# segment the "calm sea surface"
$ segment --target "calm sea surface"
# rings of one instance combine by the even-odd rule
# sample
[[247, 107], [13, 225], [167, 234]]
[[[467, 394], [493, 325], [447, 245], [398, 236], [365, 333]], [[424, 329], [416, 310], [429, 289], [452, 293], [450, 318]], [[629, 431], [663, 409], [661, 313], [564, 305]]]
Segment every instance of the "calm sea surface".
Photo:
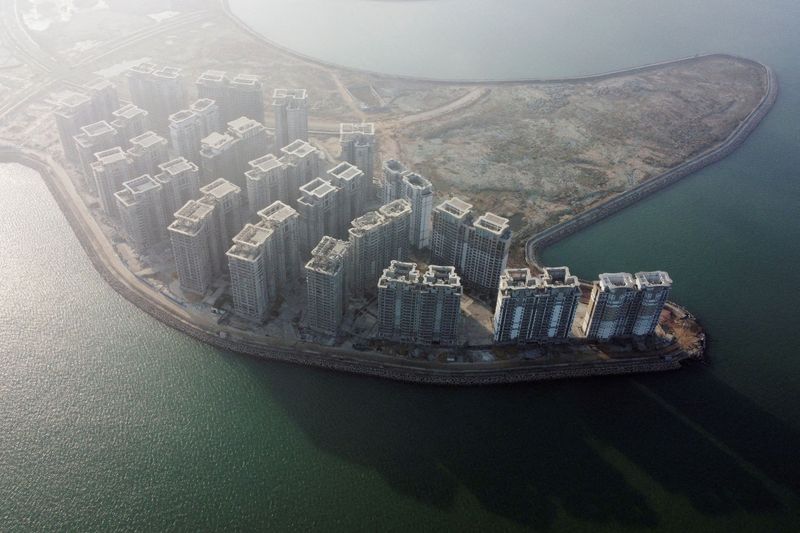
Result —
[[0, 530], [243, 529], [350, 531], [461, 529], [641, 530], [792, 531], [800, 526], [800, 367], [797, 266], [800, 259], [800, 3], [786, 1], [759, 2], [618, 0], [552, 2], [507, 0], [371, 1], [339, 0], [283, 2], [232, 0], [236, 12], [277, 42], [337, 63], [397, 73], [447, 77], [557, 76], [596, 72], [706, 51], [736, 52], [771, 64], [781, 79], [782, 95], [767, 121], [735, 155], [644, 202], [546, 251], [546, 259], [590, 278], [602, 271], [666, 268], [677, 282], [673, 297], [697, 313], [710, 332], [712, 365], [666, 374], [479, 389], [447, 389], [416, 387], [259, 361], [211, 349], [161, 325], [123, 300], [95, 272], [37, 174], [16, 165], [0, 166], [0, 525]]

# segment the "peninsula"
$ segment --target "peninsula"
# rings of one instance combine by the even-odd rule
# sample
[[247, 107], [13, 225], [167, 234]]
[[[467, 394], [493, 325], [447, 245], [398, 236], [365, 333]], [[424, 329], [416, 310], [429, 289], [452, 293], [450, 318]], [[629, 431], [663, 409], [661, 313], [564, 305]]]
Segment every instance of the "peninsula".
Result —
[[[55, 23], [43, 34], [26, 27], [13, 1], [5, 1], [2, 12], [6, 50], [14, 58], [0, 74], [4, 82], [0, 105], [0, 158], [38, 169], [101, 275], [126, 298], [165, 323], [221, 348], [273, 359], [407, 381], [449, 384], [481, 384], [674, 369], [684, 360], [703, 357], [705, 335], [692, 315], [675, 303], [662, 303], [647, 334], [590, 338], [591, 314], [604, 286], [630, 287], [630, 298], [644, 287], [672, 284], [668, 276], [602, 277], [599, 283], [569, 282], [569, 273], [543, 267], [536, 260], [536, 250], [732, 152], [767, 114], [777, 95], [777, 81], [769, 68], [749, 60], [723, 55], [694, 57], [607, 74], [564, 80], [450, 81], [413, 79], [356, 71], [302, 57], [256, 36], [217, 2], [195, 2], [199, 8], [156, 21], [142, 13], [99, 10], [76, 13], [68, 23]], [[277, 90], [260, 96], [261, 117], [228, 122], [231, 138], [250, 126], [271, 140], [245, 161], [256, 174], [225, 173], [226, 167], [191, 197], [221, 198], [237, 189], [247, 197], [237, 234], [219, 279], [192, 292], [181, 276], [174, 227], [185, 212], [171, 225], [172, 247], [162, 239], [135, 238], [123, 212], [149, 190], [161, 190], [157, 174], [182, 153], [174, 138], [165, 145], [180, 107], [167, 107], [163, 116], [148, 110], [153, 130], [123, 140], [133, 142], [122, 156], [141, 166], [141, 153], [164, 140], [164, 157], [110, 196], [102, 195], [103, 150], [89, 151], [85, 162], [54, 125], [54, 116], [71, 94], [85, 93], [98, 79], [116, 88], [121, 102], [142, 100], [129, 80], [148, 61], [179, 68], [159, 71], [178, 79], [193, 96], [203, 97], [200, 80], [210, 72], [232, 71]], [[502, 268], [528, 266], [531, 272], [512, 268], [500, 279], [463, 265], [446, 273], [433, 266], [415, 276], [413, 262], [356, 267], [346, 278], [355, 284], [334, 329], [306, 327], [318, 308], [309, 301], [315, 271], [326, 274], [344, 241], [298, 246], [307, 273], [297, 289], [283, 294], [278, 282], [297, 283], [272, 261], [265, 263], [280, 274], [260, 288], [243, 289], [231, 266], [253, 263], [251, 249], [278, 229], [278, 215], [256, 200], [255, 175], [269, 165], [290, 165], [314, 152], [315, 178], [341, 192], [357, 175], [365, 187], [345, 204], [337, 191], [337, 221], [313, 226], [302, 196], [297, 202], [300, 224], [309, 235], [350, 234], [350, 248], [359, 248], [359, 235], [406, 216], [410, 225], [426, 209], [452, 198], [488, 214], [474, 222], [474, 228], [498, 226], [509, 239]], [[470, 283], [456, 305], [460, 334], [432, 344], [421, 337], [403, 343], [382, 317], [372, 276], [389, 285], [397, 272], [412, 292], [452, 285], [459, 276]], [[559, 342], [498, 342], [498, 284], [529, 283], [574, 284], [571, 315]], [[437, 200], [387, 194], [392, 161], [405, 163], [409, 185], [428, 183]], [[279, 93], [285, 87], [303, 87], [306, 130], [290, 131], [275, 102], [301, 94]], [[387, 258], [431, 264], [424, 229], [415, 238], [404, 225], [399, 232], [411, 236], [407, 256]], [[278, 295], [264, 300], [270, 304], [250, 317], [243, 302], [258, 291]], [[312, 179], [298, 179], [299, 194], [289, 193], [287, 203], [306, 193], [312, 198], [326, 193]], [[356, 153], [362, 139], [369, 138], [369, 158]], [[223, 140], [209, 135], [204, 150]]]

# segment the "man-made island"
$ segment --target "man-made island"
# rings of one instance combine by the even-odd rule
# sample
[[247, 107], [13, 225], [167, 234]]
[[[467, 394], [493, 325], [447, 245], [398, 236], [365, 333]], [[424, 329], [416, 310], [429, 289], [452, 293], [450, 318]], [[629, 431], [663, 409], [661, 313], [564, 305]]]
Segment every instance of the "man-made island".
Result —
[[[602, 274], [598, 283], [578, 282], [566, 268], [548, 269], [536, 262], [536, 250], [732, 152], [766, 115], [777, 95], [777, 82], [768, 67], [743, 59], [721, 55], [697, 57], [579, 79], [495, 82], [449, 82], [408, 79], [350, 70], [306, 59], [253, 36], [216, 3], [154, 23], [135, 13], [89, 11], [42, 34], [31, 33], [5, 2], [3, 14], [7, 50], [20, 60], [2, 72], [9, 81], [2, 105], [1, 158], [35, 167], [42, 175], [100, 274], [123, 296], [162, 321], [215, 346], [273, 359], [408, 381], [455, 384], [482, 384], [673, 369], [704, 354], [704, 335], [694, 316], [666, 299], [672, 282], [664, 272]], [[91, 46], [74, 42], [76, 32], [91, 36]]]

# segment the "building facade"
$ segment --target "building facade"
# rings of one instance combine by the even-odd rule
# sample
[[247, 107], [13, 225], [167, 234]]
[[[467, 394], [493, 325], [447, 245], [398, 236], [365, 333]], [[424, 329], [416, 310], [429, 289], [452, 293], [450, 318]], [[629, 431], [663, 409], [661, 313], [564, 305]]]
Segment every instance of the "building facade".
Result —
[[95, 187], [101, 207], [106, 214], [111, 217], [116, 217], [118, 212], [115, 193], [122, 189], [123, 183], [134, 177], [134, 165], [131, 157], [118, 146], [95, 154], [95, 161], [91, 166]]
[[269, 276], [272, 265], [270, 263], [275, 254], [272, 249], [275, 244], [274, 233], [272, 229], [251, 224], [247, 224], [233, 239], [233, 246], [226, 252], [235, 314], [242, 318], [256, 322], [263, 322], [266, 318], [275, 296], [275, 287], [270, 287]]
[[143, 175], [123, 183], [123, 188], [115, 194], [120, 220], [124, 230], [132, 247], [140, 253], [145, 253], [152, 247], [164, 241], [167, 236], [167, 220], [165, 216], [164, 199], [164, 191], [160, 183], [149, 175]]
[[305, 324], [314, 332], [328, 336], [336, 336], [347, 308], [349, 293], [348, 283], [350, 264], [350, 244], [325, 235], [313, 250], [311, 259], [305, 264], [306, 279], [307, 301], [305, 312]]
[[412, 207], [412, 216], [409, 231], [409, 244], [419, 250], [429, 249], [431, 242], [433, 202], [433, 188], [431, 182], [419, 174], [412, 172], [404, 172], [402, 179], [402, 197], [408, 200]]
[[357, 167], [364, 173], [367, 184], [366, 194], [371, 193], [374, 174], [374, 163], [376, 155], [376, 140], [374, 123], [340, 123], [340, 141], [341, 151], [340, 160], [347, 162]]
[[279, 88], [274, 90], [272, 105], [275, 118], [275, 126], [276, 150], [286, 146], [296, 140], [308, 141], [308, 101], [306, 89], [283, 89]]
[[301, 253], [304, 258], [308, 256], [314, 246], [319, 243], [323, 236], [335, 236], [340, 234], [340, 215], [338, 209], [338, 189], [328, 181], [321, 178], [317, 178], [299, 188], [301, 195], [296, 204], [299, 215], [301, 243]]

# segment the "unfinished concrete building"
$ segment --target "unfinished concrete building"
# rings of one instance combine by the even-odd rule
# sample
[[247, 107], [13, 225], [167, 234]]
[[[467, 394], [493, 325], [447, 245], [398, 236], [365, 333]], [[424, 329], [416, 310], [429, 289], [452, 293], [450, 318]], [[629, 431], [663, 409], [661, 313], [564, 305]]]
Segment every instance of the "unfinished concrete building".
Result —
[[349, 296], [348, 281], [350, 265], [350, 244], [325, 235], [313, 250], [311, 259], [305, 264], [307, 299], [304, 319], [308, 328], [317, 333], [328, 336], [336, 336], [346, 310]]
[[458, 343], [461, 322], [460, 309], [462, 290], [459, 278], [454, 268], [431, 265], [423, 276], [418, 272], [415, 263], [392, 261], [387, 269], [383, 271], [378, 283], [378, 337], [398, 342], [428, 345], [452, 345]]
[[325, 236], [340, 235], [340, 216], [338, 210], [338, 189], [328, 181], [321, 178], [317, 178], [299, 188], [301, 196], [297, 201], [297, 210], [299, 214], [300, 226], [301, 253], [303, 257], [307, 257], [313, 247]]
[[274, 90], [272, 105], [275, 118], [275, 126], [276, 150], [287, 145], [296, 140], [308, 141], [308, 101], [306, 89], [285, 89], [279, 88]]
[[494, 342], [500, 344], [518, 344], [552, 342], [564, 341], [570, 334], [581, 295], [580, 283], [576, 276], [571, 276], [567, 267], [545, 268], [542, 276], [533, 277], [529, 269], [507, 269], [501, 277], [493, 321]]
[[132, 247], [140, 253], [145, 253], [152, 247], [164, 241], [167, 235], [167, 220], [165, 216], [163, 188], [160, 183], [147, 174], [123, 183], [123, 189], [115, 193], [115, 197], [122, 227]]
[[199, 194], [200, 182], [199, 169], [194, 163], [180, 157], [159, 165], [160, 173], [153, 177], [163, 187], [164, 195], [164, 206], [167, 220], [171, 220], [173, 214], [191, 199], [196, 198]]
[[356, 297], [362, 297], [375, 292], [381, 273], [392, 260], [406, 260], [408, 253], [408, 231], [411, 215], [411, 206], [407, 200], [400, 199], [383, 206], [377, 211], [368, 212], [352, 221], [352, 227], [348, 230], [349, 241], [352, 245], [353, 263], [352, 291]]
[[128, 181], [134, 177], [134, 167], [132, 158], [118, 146], [114, 148], [97, 153], [91, 167], [96, 190], [102, 209], [109, 217], [117, 217], [117, 206], [114, 194], [121, 189], [124, 182]]
[[235, 314], [239, 317], [259, 323], [265, 320], [270, 309], [274, 296], [275, 286], [270, 287], [269, 279], [272, 267], [271, 262], [275, 255], [272, 248], [275, 244], [274, 233], [272, 229], [250, 224], [246, 224], [242, 230], [233, 238], [233, 246], [227, 251], [228, 265]]
[[412, 207], [412, 216], [409, 231], [409, 243], [418, 250], [423, 250], [430, 247], [432, 230], [433, 188], [431, 182], [419, 174], [412, 172], [404, 172], [402, 179], [402, 197], [408, 200]]

